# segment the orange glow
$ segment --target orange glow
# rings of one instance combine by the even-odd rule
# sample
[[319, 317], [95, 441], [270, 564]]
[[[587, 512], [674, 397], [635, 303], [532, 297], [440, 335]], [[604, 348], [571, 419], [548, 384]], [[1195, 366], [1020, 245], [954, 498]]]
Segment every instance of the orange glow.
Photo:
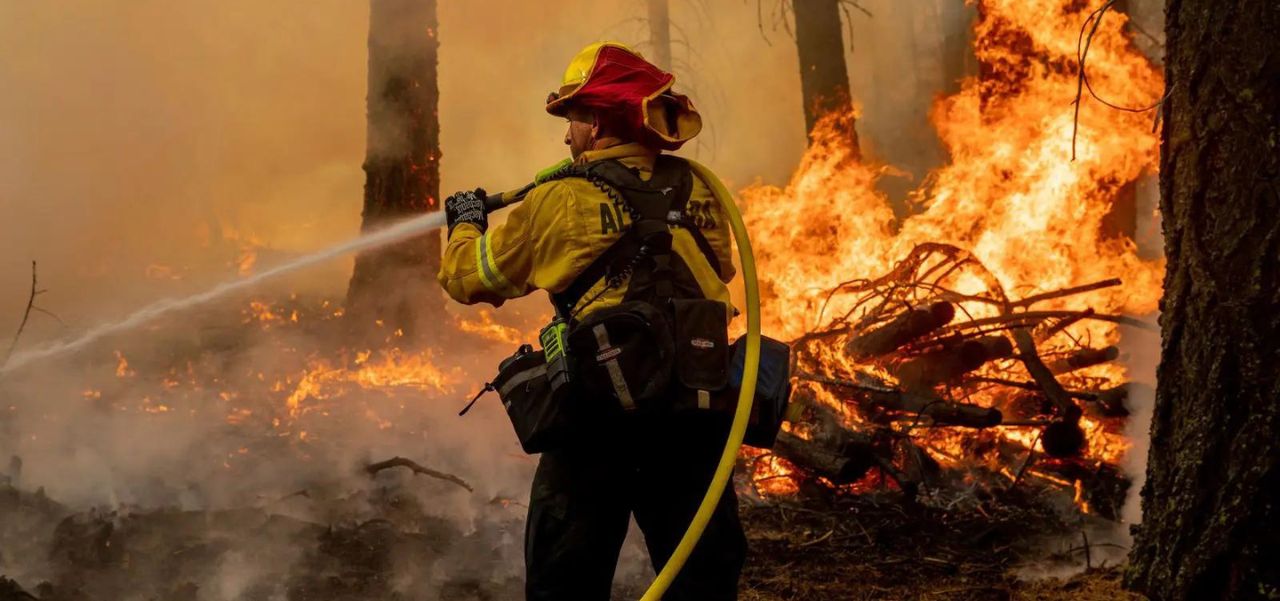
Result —
[[[1165, 262], [1140, 259], [1130, 238], [1106, 236], [1102, 224], [1123, 186], [1157, 169], [1159, 141], [1149, 114], [1112, 110], [1086, 95], [1080, 109], [1075, 161], [1072, 157], [1073, 100], [1076, 93], [1077, 37], [1086, 18], [1102, 1], [1082, 3], [1059, 0], [981, 0], [983, 17], [976, 27], [976, 53], [987, 68], [985, 79], [967, 79], [959, 92], [936, 103], [930, 118], [950, 156], [950, 162], [929, 175], [912, 195], [913, 213], [897, 224], [889, 199], [874, 187], [879, 174], [892, 168], [856, 161], [834, 117], [823, 120], [813, 134], [814, 141], [786, 186], [753, 185], [740, 193], [760, 275], [765, 334], [787, 340], [824, 328], [843, 316], [854, 332], [872, 305], [861, 294], [835, 291], [841, 284], [888, 275], [918, 245], [941, 242], [965, 250], [976, 260], [951, 270], [938, 284], [960, 295], [1016, 299], [1113, 278], [1122, 279], [1123, 285], [1037, 303], [1034, 310], [1094, 311], [1100, 314], [1147, 314], [1157, 309]], [[1162, 73], [1131, 45], [1122, 30], [1127, 17], [1110, 10], [1094, 37], [1087, 63], [1094, 90], [1116, 104], [1146, 106], [1163, 93]], [[979, 458], [970, 450], [977, 439], [1039, 449], [1040, 427], [1004, 427], [983, 431], [954, 428], [910, 429], [912, 440], [945, 466]], [[824, 374], [872, 373], [890, 384], [894, 381], [877, 362], [855, 363], [843, 349], [847, 336], [806, 347], [815, 356], [803, 358], [801, 369]], [[1096, 348], [1117, 343], [1120, 332], [1114, 323], [1083, 319], [1037, 345], [1041, 355], [1051, 357], [1082, 345]], [[1085, 459], [1117, 462], [1129, 446], [1118, 428], [1084, 416], [1079, 422], [1086, 435]], [[1109, 363], [1058, 376], [1065, 386], [1094, 390], [1123, 383], [1127, 375], [1119, 364]], [[826, 386], [799, 388], [855, 425], [868, 419]], [[966, 321], [1002, 315], [999, 303], [958, 300], [955, 320]], [[997, 361], [982, 367], [977, 375], [1030, 379], [1017, 361]], [[962, 400], [976, 405], [1000, 407], [1009, 399], [980, 391]], [[759, 462], [752, 475], [773, 482], [786, 471], [772, 462]], [[927, 303], [936, 291], [911, 292], [913, 299]]]
[[492, 309], [479, 309], [476, 319], [468, 319], [460, 318], [457, 322], [458, 328], [463, 332], [475, 335], [483, 339], [513, 345], [518, 345], [536, 338], [536, 332], [523, 332], [513, 327], [497, 323], [494, 319]]
[[[337, 364], [325, 359], [315, 360], [301, 376], [285, 402], [290, 415], [295, 416], [306, 410], [304, 403], [311, 400], [322, 400], [348, 392], [355, 387], [372, 389], [381, 388], [407, 388], [427, 392], [446, 392], [451, 390], [455, 377], [442, 371], [432, 361], [432, 352], [410, 353], [394, 348], [388, 350], [378, 351], [375, 355], [367, 351], [358, 355], [356, 359], [348, 364]], [[377, 357], [372, 360], [368, 360], [371, 355]]]
[[136, 372], [130, 368], [128, 361], [121, 351], [117, 350], [113, 352], [117, 361], [117, 365], [115, 371], [116, 376], [122, 378], [134, 376]]

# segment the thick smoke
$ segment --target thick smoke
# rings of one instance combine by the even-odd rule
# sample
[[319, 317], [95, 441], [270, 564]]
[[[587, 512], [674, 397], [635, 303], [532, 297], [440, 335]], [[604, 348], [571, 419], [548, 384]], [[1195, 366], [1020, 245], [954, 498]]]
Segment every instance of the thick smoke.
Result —
[[[65, 323], [37, 313], [24, 334], [22, 347], [75, 333], [159, 298], [187, 294], [350, 237], [358, 231], [365, 147], [367, 1], [143, 0], [121, 3], [70, 0], [63, 2], [0, 2], [0, 322], [16, 324], [26, 304], [32, 259], [39, 261], [42, 306]], [[247, 296], [107, 340], [85, 352], [0, 381], [0, 460], [22, 458], [9, 475], [22, 490], [41, 489], [72, 513], [95, 507], [202, 511], [254, 507], [306, 522], [357, 522], [378, 512], [388, 489], [417, 497], [462, 537], [521, 513], [489, 502], [525, 501], [533, 461], [522, 456], [497, 403], [485, 403], [460, 422], [454, 413], [510, 346], [469, 339], [439, 358], [454, 384], [406, 403], [374, 394], [311, 424], [304, 447], [296, 430], [281, 438], [264, 406], [242, 421], [228, 424], [229, 401], [222, 393], [262, 386], [257, 374], [298, 371], [282, 348], [333, 345], [326, 332], [278, 333], [240, 326]], [[518, 187], [538, 169], [565, 157], [562, 122], [545, 114], [541, 105], [569, 57], [587, 42], [614, 38], [645, 48], [644, 6], [630, 0], [474, 1], [439, 3], [443, 190]], [[713, 166], [731, 186], [786, 182], [805, 145], [795, 49], [787, 27], [751, 3], [672, 0], [677, 86], [693, 95], [708, 128], [686, 153]], [[859, 129], [869, 155], [918, 178], [944, 159], [924, 115], [959, 67], [936, 58], [966, 31], [971, 11], [945, 11], [944, 1], [915, 4], [865, 0], [870, 16], [852, 12], [851, 91], [864, 110]], [[306, 527], [273, 525], [257, 537], [208, 529], [242, 541], [215, 563], [202, 593], [214, 599], [242, 598], [304, 556], [289, 541]], [[136, 409], [168, 391], [164, 382], [120, 375], [116, 350], [140, 373], [192, 361], [185, 373], [217, 378], [157, 415]], [[260, 296], [334, 297], [344, 291], [351, 263], [343, 259], [272, 286]], [[364, 463], [402, 454], [465, 478], [477, 488], [471, 496], [439, 481], [383, 474], [373, 481], [357, 470]], [[457, 573], [478, 556], [494, 581], [519, 575], [518, 529], [496, 554], [489, 548], [457, 553], [452, 564], [419, 568], [427, 573]], [[51, 577], [43, 565], [0, 554], [0, 571], [28, 581]], [[543, 313], [541, 297], [507, 307], [525, 328]], [[644, 575], [643, 555], [632, 548], [620, 574]], [[361, 498], [336, 514], [321, 499]], [[131, 411], [111, 405], [110, 399], [131, 399]], [[111, 518], [119, 531], [128, 531], [124, 514]], [[368, 411], [394, 424], [383, 429]]]

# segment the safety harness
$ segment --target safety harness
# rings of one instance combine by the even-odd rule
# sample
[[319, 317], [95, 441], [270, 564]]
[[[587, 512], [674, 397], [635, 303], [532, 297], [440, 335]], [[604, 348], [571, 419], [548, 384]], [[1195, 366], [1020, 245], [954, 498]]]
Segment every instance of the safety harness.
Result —
[[[662, 414], [709, 410], [729, 415], [745, 373], [745, 345], [728, 341], [729, 309], [720, 301], [707, 298], [685, 259], [673, 250], [673, 227], [687, 229], [711, 268], [720, 275], [721, 261], [687, 210], [694, 183], [691, 165], [678, 157], [659, 155], [649, 180], [617, 160], [567, 165], [539, 178], [539, 183], [574, 177], [586, 179], [631, 218], [617, 240], [592, 261], [565, 290], [550, 295], [556, 318], [540, 332], [541, 351], [526, 345], [502, 364], [492, 387], [498, 391], [524, 449], [531, 454], [552, 449], [607, 414]], [[767, 395], [753, 412], [747, 441], [766, 447], [772, 445], [789, 392], [789, 352], [785, 345], [772, 341], [764, 349], [772, 380], [757, 383], [757, 391]], [[620, 303], [583, 312], [608, 291], [625, 287]]]
[[[607, 196], [614, 204], [626, 211], [632, 222], [615, 243], [594, 259], [565, 290], [551, 296], [558, 315], [572, 316], [588, 292], [603, 280], [607, 284], [598, 294], [622, 285], [628, 278], [637, 276], [637, 269], [650, 260], [652, 265], [645, 280], [652, 281], [654, 300], [673, 297], [704, 298], [699, 285], [691, 278], [680, 278], [673, 270], [673, 262], [683, 262], [672, 250], [671, 226], [681, 227], [690, 233], [702, 254], [717, 275], [722, 275], [720, 262], [702, 231], [686, 213], [693, 186], [693, 173], [687, 162], [671, 155], [657, 155], [650, 179], [641, 179], [638, 169], [630, 168], [616, 160], [604, 160], [583, 165], [571, 164], [549, 175], [545, 181], [576, 177], [584, 178]], [[630, 291], [639, 292], [633, 279], [627, 298], [638, 296]]]
[[[543, 347], [569, 348], [575, 365], [565, 364], [566, 375], [582, 378], [581, 386], [591, 393], [615, 397], [623, 410], [645, 409], [646, 403], [668, 410], [672, 397], [691, 396], [696, 407], [710, 410], [712, 394], [725, 388], [728, 376], [727, 308], [717, 301], [709, 300], [683, 258], [673, 251], [673, 226], [688, 230], [710, 267], [719, 275], [721, 263], [697, 224], [686, 213], [694, 183], [692, 169], [686, 161], [669, 155], [658, 155], [649, 179], [642, 179], [639, 171], [612, 159], [565, 167], [550, 175], [547, 180], [580, 177], [587, 180], [629, 215], [630, 223], [615, 242], [592, 261], [564, 291], [550, 295], [557, 318], [543, 333]], [[608, 291], [626, 285], [621, 304], [595, 311], [579, 320], [579, 314]], [[549, 378], [558, 372], [548, 351]], [[585, 298], [592, 289], [597, 290], [591, 298]]]

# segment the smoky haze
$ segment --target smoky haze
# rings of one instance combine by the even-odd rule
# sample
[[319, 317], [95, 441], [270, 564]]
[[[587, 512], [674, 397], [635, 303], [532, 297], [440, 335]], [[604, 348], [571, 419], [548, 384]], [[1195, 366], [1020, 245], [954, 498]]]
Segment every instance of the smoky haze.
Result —
[[[36, 2], [0, 1], [0, 271], [7, 292], [0, 300], [0, 317], [20, 315], [31, 259], [40, 261], [45, 306], [61, 315], [75, 329], [164, 295], [194, 290], [232, 274], [240, 246], [256, 241], [267, 248], [259, 261], [317, 248], [351, 235], [358, 230], [365, 144], [367, 2], [324, 0], [312, 2]], [[574, 52], [589, 41], [615, 37], [644, 47], [643, 11], [628, 2], [553, 2], [440, 2], [440, 68], [443, 190], [477, 186], [515, 188], [538, 169], [564, 157], [562, 123], [543, 112], [541, 103]], [[677, 51], [682, 88], [691, 91], [708, 119], [707, 135], [692, 153], [718, 166], [728, 180], [743, 185], [758, 177], [782, 182], [804, 148], [794, 51], [780, 33], [769, 43], [758, 34], [754, 7], [732, 4], [711, 14], [706, 6], [674, 2], [672, 19], [685, 30], [692, 53]], [[349, 268], [346, 262], [318, 272], [304, 282], [338, 290]], [[51, 323], [38, 319], [26, 335], [36, 338], [59, 333]]]
[[[349, 238], [359, 232], [366, 136], [368, 0], [132, 0], [128, 2], [0, 0], [0, 329], [4, 346], [26, 307], [31, 261], [39, 261], [41, 305], [66, 323], [35, 314], [22, 339], [22, 348], [77, 333], [163, 297], [194, 293], [240, 275], [249, 251], [261, 269]], [[45, 486], [51, 497], [78, 509], [99, 505], [174, 506], [191, 509], [236, 507], [264, 493], [279, 497], [329, 478], [356, 482], [350, 466], [399, 454], [428, 457], [430, 466], [458, 473], [477, 487], [476, 498], [526, 498], [531, 464], [520, 452], [500, 410], [485, 404], [460, 427], [454, 416], [460, 397], [475, 390], [505, 348], [472, 341], [441, 364], [456, 375], [452, 389], [426, 395], [422, 407], [372, 406], [399, 416], [391, 434], [356, 415], [314, 435], [331, 442], [296, 466], [249, 437], [271, 429], [227, 429], [225, 408], [215, 389], [193, 399], [186, 420], [86, 410], [88, 390], [137, 399], [163, 394], [154, 384], [119, 378], [117, 358], [107, 345], [15, 381], [0, 381], [0, 402], [22, 416], [0, 426], [0, 459], [23, 454], [23, 487]], [[472, 0], [438, 3], [442, 193], [465, 188], [512, 189], [566, 155], [562, 121], [546, 114], [542, 104], [570, 57], [588, 42], [613, 38], [647, 51], [646, 7], [635, 0]], [[773, 7], [777, 2], [671, 0], [673, 59], [677, 90], [690, 95], [704, 116], [705, 132], [681, 153], [707, 163], [735, 190], [756, 181], [785, 184], [806, 144], [795, 44]], [[945, 157], [926, 118], [930, 105], [966, 68], [935, 57], [967, 29], [971, 11], [943, 11], [944, 2], [861, 1], [871, 15], [851, 11], [850, 80], [866, 155], [901, 170], [884, 184], [899, 199]], [[240, 309], [248, 298], [234, 298], [177, 326], [193, 330], [188, 342], [143, 328], [117, 341], [138, 370], [181, 353], [182, 346], [219, 338], [202, 330], [204, 321]], [[340, 296], [352, 267], [345, 258], [275, 284], [264, 292]], [[288, 368], [266, 340], [254, 334], [244, 351], [201, 370], [250, 381], [257, 372]], [[217, 598], [236, 599], [262, 575], [253, 561], [232, 553], [209, 588]], [[414, 483], [467, 532], [487, 510], [442, 484]], [[251, 457], [270, 458], [233, 480], [218, 466], [244, 448]], [[317, 521], [332, 517], [283, 505], [277, 509]], [[536, 316], [541, 297], [514, 308]], [[507, 566], [518, 573], [518, 542]], [[298, 560], [294, 553], [279, 551], [278, 562]]]

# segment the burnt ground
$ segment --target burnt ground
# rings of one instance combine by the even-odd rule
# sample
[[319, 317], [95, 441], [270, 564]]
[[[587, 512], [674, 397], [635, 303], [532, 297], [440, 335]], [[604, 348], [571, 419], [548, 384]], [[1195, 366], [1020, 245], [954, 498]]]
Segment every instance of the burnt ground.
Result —
[[[515, 601], [522, 598], [518, 552], [522, 537], [521, 508], [489, 502], [493, 512], [466, 526], [429, 515], [429, 507], [398, 486], [375, 488], [324, 501], [332, 523], [287, 516], [283, 505], [216, 511], [115, 509], [75, 512], [42, 495], [0, 485], [0, 572], [15, 579], [0, 579], [0, 601], [188, 601], [232, 598], [253, 601], [330, 601], [436, 599], [444, 601]], [[1029, 490], [992, 496], [967, 490], [909, 505], [894, 491], [839, 497], [828, 495], [765, 501], [744, 496], [742, 511], [752, 550], [742, 581], [743, 601], [822, 600], [984, 600], [1137, 599], [1121, 591], [1115, 560], [1123, 552], [1097, 535], [1115, 525], [1071, 512], [1044, 491]], [[1019, 579], [1018, 574], [1081, 564], [1087, 552], [1093, 569], [1066, 579]], [[615, 599], [637, 598], [648, 580], [635, 572], [618, 585]], [[316, 503], [316, 496], [304, 494], [272, 503]]]
[[[784, 504], [746, 508], [743, 517], [748, 524], [753, 554], [744, 574], [742, 593], [743, 601], [824, 600], [950, 600], [954, 601], [1141, 599], [1123, 592], [1114, 559], [1124, 551], [1109, 543], [1090, 542], [1088, 563], [1094, 568], [1082, 572], [1085, 550], [1081, 530], [1111, 529], [1110, 523], [1063, 519], [1060, 513], [1029, 499], [989, 500], [963, 507], [906, 506], [897, 499], [863, 495], [824, 506]], [[1040, 574], [1080, 572], [1068, 578], [1044, 578]]]

